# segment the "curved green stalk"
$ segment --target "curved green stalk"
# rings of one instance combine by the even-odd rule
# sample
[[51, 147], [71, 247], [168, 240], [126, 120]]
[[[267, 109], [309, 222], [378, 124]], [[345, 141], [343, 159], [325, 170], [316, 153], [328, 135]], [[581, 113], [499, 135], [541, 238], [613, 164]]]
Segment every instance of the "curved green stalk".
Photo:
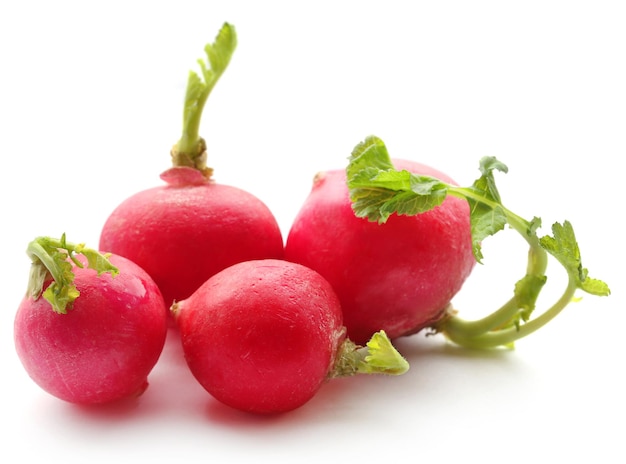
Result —
[[[30, 242], [26, 251], [32, 262], [27, 290], [27, 296], [37, 299], [42, 295], [51, 305], [54, 311], [64, 315], [80, 294], [74, 283], [73, 265], [83, 268], [83, 263], [76, 258], [76, 254], [82, 254], [87, 260], [87, 267], [95, 270], [99, 275], [106, 272], [110, 273], [114, 276], [118, 274], [119, 270], [109, 262], [108, 256], [85, 246], [84, 244], [74, 244], [66, 241], [65, 233], [60, 239], [48, 237], [39, 237]], [[51, 279], [53, 280], [44, 291], [45, 283]]]
[[[568, 285], [560, 298], [549, 308], [539, 316], [522, 325], [499, 330], [486, 330], [481, 333], [469, 335], [463, 331], [462, 324], [452, 325], [445, 324], [441, 332], [451, 341], [461, 346], [468, 348], [495, 348], [503, 346], [512, 346], [514, 342], [536, 331], [545, 325], [557, 316], [574, 298], [575, 292], [578, 288], [574, 280], [569, 279]], [[457, 323], [462, 322], [458, 319]]]
[[[586, 269], [582, 267], [578, 245], [572, 226], [568, 221], [552, 224], [552, 236], [537, 237], [537, 231], [541, 226], [541, 220], [535, 216], [530, 222], [503, 207], [493, 174], [495, 170], [507, 172], [508, 168], [494, 157], [484, 157], [480, 163], [481, 176], [469, 187], [457, 187], [428, 176], [419, 176], [406, 171], [395, 170], [383, 141], [373, 135], [355, 147], [346, 170], [353, 210], [357, 216], [384, 223], [391, 214], [416, 215], [440, 205], [448, 195], [465, 199], [470, 207], [470, 221], [474, 256], [478, 262], [482, 261], [482, 241], [509, 226], [521, 235], [529, 245], [528, 259], [525, 276], [516, 283], [513, 296], [495, 311], [478, 320], [466, 321], [450, 309], [431, 329], [443, 333], [451, 340], [463, 346], [482, 347], [511, 346], [515, 341], [532, 333], [548, 323], [572, 301], [576, 290], [580, 289], [592, 295], [606, 296], [611, 293], [606, 283], [589, 277]], [[568, 284], [561, 298], [538, 317], [531, 319], [538, 297], [546, 282], [548, 255], [554, 256], [567, 271]]]
[[198, 63], [201, 69], [201, 77], [195, 71], [190, 71], [186, 91], [183, 115], [183, 127], [181, 136], [171, 153], [173, 166], [178, 167], [183, 166], [195, 168], [202, 172], [208, 179], [212, 175], [212, 170], [206, 166], [206, 141], [198, 135], [203, 110], [209, 95], [228, 65], [237, 45], [237, 38], [234, 26], [224, 23], [213, 43], [205, 46], [207, 61], [199, 59]]
[[[455, 314], [448, 318], [436, 330], [444, 332], [451, 339], [465, 339], [471, 336], [477, 336], [510, 325], [512, 320], [517, 322], [513, 324], [518, 327], [517, 318], [523, 308], [534, 309], [534, 304], [541, 288], [546, 280], [546, 271], [548, 263], [548, 253], [542, 248], [536, 235], [527, 233], [532, 227], [530, 223], [511, 212], [503, 207], [508, 224], [526, 240], [529, 246], [526, 274], [519, 282], [520, 286], [526, 283], [533, 283], [530, 287], [536, 290], [524, 301], [520, 296], [527, 295], [523, 292], [517, 292], [497, 310], [478, 320], [465, 320]], [[456, 194], [454, 188], [450, 188], [451, 194], [463, 198], [463, 196]], [[487, 202], [492, 207], [498, 206], [491, 202]], [[477, 202], [481, 198], [474, 197]]]

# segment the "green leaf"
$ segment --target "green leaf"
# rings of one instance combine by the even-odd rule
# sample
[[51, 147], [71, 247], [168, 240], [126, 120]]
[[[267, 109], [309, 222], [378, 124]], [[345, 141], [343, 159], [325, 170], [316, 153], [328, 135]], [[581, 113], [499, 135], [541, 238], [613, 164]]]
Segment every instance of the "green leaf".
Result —
[[482, 249], [482, 243], [484, 239], [495, 234], [503, 229], [507, 222], [507, 217], [505, 211], [499, 204], [492, 208], [487, 207], [482, 203], [468, 200], [471, 206], [470, 222], [471, 228], [473, 254], [477, 262], [482, 263], [483, 258]]
[[498, 203], [501, 203], [500, 195], [496, 187], [493, 171], [496, 170], [506, 173], [508, 172], [508, 167], [494, 157], [484, 157], [480, 160], [479, 169], [482, 174], [481, 178], [474, 184], [475, 188], [483, 193], [485, 197], [490, 199]]
[[589, 278], [587, 269], [582, 266], [581, 257], [579, 248], [572, 225], [568, 220], [562, 224], [558, 223], [554, 223], [552, 227], [553, 236], [545, 236], [540, 238], [540, 243], [543, 248], [557, 259], [565, 268], [568, 273], [575, 281], [578, 287], [584, 291], [593, 295], [602, 296], [607, 296], [611, 293], [608, 285], [602, 281]]
[[346, 173], [349, 181], [356, 175], [361, 175], [362, 171], [367, 170], [374, 172], [393, 169], [393, 165], [383, 141], [379, 138], [375, 136], [369, 136], [363, 141], [356, 145], [349, 158], [349, 162]]
[[468, 190], [472, 194], [465, 196], [470, 206], [470, 221], [471, 225], [473, 253], [477, 262], [482, 263], [483, 258], [482, 249], [482, 243], [484, 239], [501, 231], [508, 222], [506, 210], [502, 207], [500, 196], [496, 186], [493, 171], [498, 170], [503, 172], [507, 172], [508, 168], [494, 157], [483, 157], [479, 164], [479, 169], [482, 175], [473, 184]]
[[447, 184], [433, 177], [416, 175], [404, 170], [399, 171], [394, 169], [385, 146], [381, 140], [372, 136], [355, 147], [346, 170], [347, 180], [352, 206], [356, 216], [383, 223], [394, 213], [401, 215], [415, 215], [429, 210], [442, 203], [447, 194]]
[[83, 248], [76, 253], [81, 253], [88, 261], [88, 268], [92, 269], [96, 271], [98, 275], [105, 273], [109, 273], [113, 276], [119, 275], [119, 271], [116, 266], [112, 265], [109, 260], [110, 254], [103, 254], [93, 249], [87, 248]]
[[43, 294], [44, 299], [49, 302], [55, 311], [60, 314], [66, 314], [68, 309], [79, 296], [81, 294], [74, 285], [68, 282], [61, 284], [54, 282], [47, 287]]
[[397, 194], [397, 192], [381, 189], [367, 188], [358, 188], [351, 191], [352, 208], [356, 216], [380, 223], [386, 222], [389, 216], [389, 211], [386, 207], [394, 198]]
[[[237, 38], [234, 26], [228, 23], [224, 23], [213, 42], [205, 45], [204, 50], [208, 59], [208, 63], [201, 59], [198, 60], [203, 80], [192, 71], [190, 72], [191, 86], [188, 90], [191, 95], [196, 95], [199, 100], [206, 100], [209, 93], [217, 82], [228, 66], [237, 45]], [[192, 79], [191, 75], [195, 75], [198, 79]]]

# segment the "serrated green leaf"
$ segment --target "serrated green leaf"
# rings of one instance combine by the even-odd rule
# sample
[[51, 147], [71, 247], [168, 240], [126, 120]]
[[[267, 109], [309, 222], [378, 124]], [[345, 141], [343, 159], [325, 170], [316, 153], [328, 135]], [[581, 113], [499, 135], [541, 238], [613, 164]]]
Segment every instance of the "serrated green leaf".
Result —
[[405, 170], [394, 170], [385, 146], [381, 140], [372, 136], [357, 146], [354, 150], [346, 171], [348, 186], [353, 210], [358, 217], [365, 217], [372, 221], [385, 222], [391, 214], [395, 213], [401, 215], [415, 215], [429, 210], [442, 203], [447, 194], [447, 185], [441, 181], [432, 177], [413, 174]]
[[494, 157], [484, 157], [480, 160], [479, 169], [482, 174], [481, 179], [483, 179], [484, 183], [482, 191], [486, 193], [489, 192], [487, 196], [500, 203], [500, 196], [495, 184], [495, 180], [492, 171], [497, 170], [504, 173], [508, 173], [508, 167], [503, 163]]
[[572, 225], [569, 221], [564, 221], [563, 225], [557, 222], [553, 224], [552, 229], [553, 236], [545, 236], [540, 238], [540, 243], [543, 248], [557, 259], [564, 267], [570, 276], [574, 278], [579, 288], [588, 293], [599, 296], [607, 296], [611, 293], [607, 284], [600, 280], [589, 278], [587, 269], [582, 266], [581, 257], [579, 248]]
[[389, 214], [383, 214], [384, 205], [393, 198], [395, 192], [380, 189], [379, 191], [374, 192], [374, 189], [355, 189], [351, 194], [352, 208], [356, 216], [362, 218], [367, 218], [369, 221], [382, 223], [388, 219]]
[[457, 189], [465, 197], [470, 207], [470, 219], [472, 234], [472, 244], [474, 256], [478, 263], [482, 263], [483, 258], [482, 249], [482, 243], [484, 239], [501, 231], [508, 222], [507, 211], [502, 205], [500, 197], [493, 174], [494, 170], [508, 172], [508, 167], [494, 157], [484, 157], [480, 160], [479, 167], [481, 175], [468, 189]]
[[88, 263], [88, 267], [96, 271], [98, 275], [105, 273], [109, 273], [113, 276], [119, 275], [119, 271], [109, 260], [110, 254], [103, 254], [93, 249], [85, 248], [80, 252], [87, 259]]
[[237, 45], [237, 37], [233, 26], [227, 23], [225, 23], [218, 33], [213, 43], [205, 45], [205, 51], [212, 71], [217, 74], [221, 74], [227, 67]]
[[411, 182], [411, 175], [408, 171], [382, 170], [379, 168], [369, 166], [357, 172], [352, 176], [348, 178], [348, 185], [352, 188], [376, 188], [392, 190], [396, 191], [401, 190], [410, 190]]
[[54, 310], [56, 312], [60, 314], [66, 314], [67, 310], [80, 295], [80, 293], [74, 285], [68, 285], [67, 283], [60, 285], [54, 282], [49, 285], [43, 293], [44, 299], [50, 303]]
[[581, 282], [580, 288], [584, 291], [590, 294], [598, 296], [609, 296], [611, 292], [609, 286], [604, 282], [600, 280], [587, 277]]
[[412, 191], [398, 192], [387, 202], [381, 207], [381, 214], [388, 216], [395, 212], [397, 215], [404, 215], [413, 216], [430, 210], [441, 204], [445, 198], [445, 191], [437, 190], [430, 195], [424, 194], [417, 194]]
[[553, 223], [552, 230], [553, 236], [544, 236], [539, 240], [544, 249], [550, 253], [568, 270], [574, 273], [578, 273], [581, 262], [580, 253], [573, 229], [570, 223], [566, 220], [563, 224], [557, 223]]
[[[371, 135], [355, 146], [349, 158], [349, 163], [346, 172], [347, 177], [349, 181], [353, 181], [353, 177], [358, 174], [359, 176], [372, 177], [376, 172], [394, 169], [393, 165], [384, 142], [378, 137]], [[369, 174], [362, 174], [364, 170], [373, 171]]]
[[470, 219], [473, 253], [477, 262], [482, 263], [483, 258], [482, 249], [482, 244], [483, 240], [493, 235], [502, 230], [507, 223], [507, 218], [506, 213], [502, 207], [498, 205], [493, 208], [488, 207], [481, 203], [468, 199], [470, 206]]
[[228, 66], [237, 45], [237, 38], [234, 26], [228, 23], [224, 23], [213, 43], [206, 44], [204, 48], [206, 60], [202, 59], [197, 60], [201, 71], [201, 76], [193, 71], [189, 71], [183, 113], [183, 129], [181, 137], [176, 145], [173, 155], [174, 166], [185, 165], [191, 160], [197, 169], [205, 172], [206, 166], [203, 159], [199, 159], [196, 166], [196, 158], [202, 158], [203, 142], [199, 134], [199, 127], [202, 114], [205, 104], [211, 92]]

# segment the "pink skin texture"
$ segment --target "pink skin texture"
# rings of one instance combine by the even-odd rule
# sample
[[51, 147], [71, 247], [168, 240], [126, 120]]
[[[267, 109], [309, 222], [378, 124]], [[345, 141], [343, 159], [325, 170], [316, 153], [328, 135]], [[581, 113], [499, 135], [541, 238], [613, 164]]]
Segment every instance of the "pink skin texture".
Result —
[[310, 400], [323, 385], [332, 366], [339, 346], [345, 337], [339, 300], [328, 282], [317, 273], [301, 265], [280, 260], [267, 259], [244, 262], [231, 266], [212, 277], [189, 298], [174, 306], [175, 319], [179, 327], [185, 358], [194, 376], [213, 397], [232, 408], [252, 413], [263, 414], [281, 413], [298, 408]]
[[235, 187], [199, 180], [190, 181], [187, 177], [196, 175], [191, 168], [172, 168], [164, 177], [170, 184], [142, 191], [128, 198], [115, 209], [106, 221], [101, 232], [99, 248], [129, 258], [147, 271], [158, 285], [168, 306], [189, 296], [210, 277], [219, 271], [238, 262], [254, 259], [283, 257], [284, 243], [278, 224], [268, 207], [252, 194]]
[[161, 354], [167, 334], [167, 309], [157, 285], [140, 267], [124, 258], [112, 255], [109, 261], [119, 268], [119, 274], [114, 277], [107, 273], [98, 276], [95, 270], [75, 267], [75, 284], [80, 294], [66, 314], [57, 314], [42, 296], [36, 300], [26, 296], [21, 302], [14, 321], [14, 340], [17, 353], [27, 373], [43, 390], [60, 399], [76, 404], [99, 404], [140, 395], [148, 386], [147, 378]]
[[[468, 205], [466, 201], [450, 197], [433, 210], [416, 216], [400, 216], [393, 214], [383, 225], [356, 217], [351, 208], [344, 170], [332, 170], [318, 174], [310, 193], [297, 215], [288, 234], [285, 250], [285, 259], [302, 264], [317, 271], [329, 281], [337, 293], [341, 302], [348, 338], [362, 345], [377, 331], [384, 330], [391, 339], [412, 334], [430, 326], [444, 315], [447, 304], [460, 289], [475, 265], [472, 247]], [[454, 181], [444, 174], [428, 166], [409, 161], [396, 159], [392, 161], [397, 169], [406, 169], [416, 174], [429, 175], [454, 185]]]

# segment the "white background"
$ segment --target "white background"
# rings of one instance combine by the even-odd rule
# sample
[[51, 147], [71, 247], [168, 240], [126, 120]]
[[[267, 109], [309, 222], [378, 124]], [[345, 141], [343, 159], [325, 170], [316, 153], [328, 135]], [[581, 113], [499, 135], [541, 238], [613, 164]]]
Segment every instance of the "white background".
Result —
[[[0, 349], [2, 380], [0, 453], [15, 462], [232, 462], [322, 462], [329, 459], [375, 459], [414, 462], [549, 462], [624, 462], [624, 333], [622, 193], [626, 132], [626, 14], [620, 1], [279, 2], [275, 1], [108, 2], [3, 2], [0, 8], [0, 134], [2, 162], [0, 241], [2, 245]], [[496, 179], [506, 206], [525, 217], [542, 216], [545, 225], [568, 219], [575, 225], [584, 263], [592, 276], [608, 281], [613, 293], [609, 298], [586, 296], [537, 333], [519, 342], [513, 352], [471, 352], [448, 345], [442, 338], [417, 335], [397, 342], [412, 367], [403, 377], [360, 377], [332, 381], [309, 403], [292, 413], [270, 418], [251, 417], [221, 406], [199, 387], [185, 367], [175, 334], [170, 337], [144, 396], [134, 406], [87, 409], [66, 404], [41, 391], [26, 375], [13, 350], [13, 318], [26, 285], [29, 263], [23, 249], [37, 235], [68, 235], [68, 240], [96, 245], [104, 218], [124, 197], [161, 183], [158, 175], [169, 166], [169, 150], [179, 137], [186, 76], [225, 20], [235, 24], [240, 42], [230, 66], [208, 100], [201, 126], [217, 181], [239, 186], [257, 195], [275, 212], [285, 235], [318, 170], [344, 167], [351, 149], [369, 133], [382, 137], [394, 157], [410, 158], [435, 166], [467, 186], [478, 176], [478, 159], [494, 154], [510, 168]], [[506, 233], [485, 244], [485, 265], [478, 267], [454, 302], [466, 315], [486, 313], [505, 299], [525, 268], [525, 242]], [[560, 290], [559, 266], [550, 265], [550, 289]]]

